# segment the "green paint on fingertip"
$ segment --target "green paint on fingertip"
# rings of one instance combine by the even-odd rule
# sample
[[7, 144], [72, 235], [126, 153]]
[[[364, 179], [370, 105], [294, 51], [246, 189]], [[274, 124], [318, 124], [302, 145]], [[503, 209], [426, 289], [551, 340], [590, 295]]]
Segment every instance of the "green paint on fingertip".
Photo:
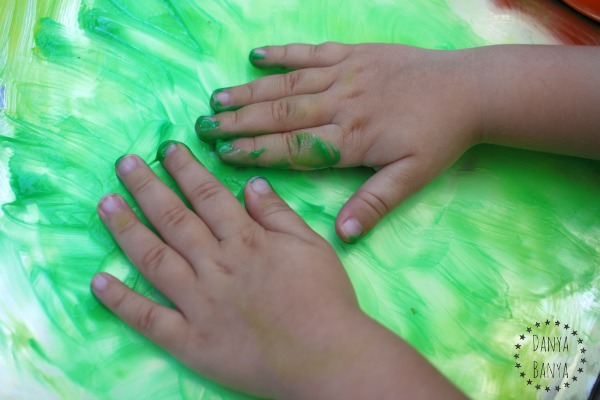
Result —
[[299, 166], [314, 168], [325, 168], [330, 167], [338, 163], [341, 157], [340, 151], [331, 143], [323, 140], [318, 136], [309, 132], [301, 132], [296, 135], [296, 148], [291, 156], [293, 163]]
[[249, 61], [253, 64], [257, 61], [265, 60], [266, 58], [266, 54], [264, 49], [257, 48], [259, 49], [253, 49], [249, 54]]
[[156, 159], [162, 163], [164, 160], [168, 152], [173, 151], [175, 146], [180, 143], [180, 142], [172, 140], [168, 140], [160, 144], [157, 150]]
[[219, 140], [216, 144], [216, 150], [219, 155], [226, 155], [232, 153], [234, 149], [231, 141], [227, 141]]
[[229, 87], [223, 87], [225, 88], [220, 88], [213, 91], [210, 98], [209, 104], [212, 110], [216, 113], [230, 111], [234, 111], [239, 109], [243, 106], [233, 105], [223, 104], [224, 102], [228, 102], [229, 97], [224, 101], [217, 98], [219, 94], [231, 88]]
[[220, 127], [220, 121], [212, 119], [213, 117], [200, 116], [196, 121], [195, 128], [197, 135], [201, 140], [206, 141], [214, 140], [214, 137], [210, 135]]

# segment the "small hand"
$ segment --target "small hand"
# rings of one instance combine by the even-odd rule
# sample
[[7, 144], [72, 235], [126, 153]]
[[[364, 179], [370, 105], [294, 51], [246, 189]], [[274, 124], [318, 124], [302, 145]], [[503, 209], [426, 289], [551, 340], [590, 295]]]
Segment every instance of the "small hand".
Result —
[[337, 217], [336, 230], [343, 240], [352, 242], [372, 229], [375, 224], [401, 202], [458, 159], [464, 151], [479, 141], [480, 129], [479, 107], [474, 88], [476, 77], [473, 71], [469, 50], [453, 51], [435, 51], [390, 44], [372, 44], [350, 45], [327, 43], [318, 46], [297, 44], [256, 49], [249, 56], [254, 65], [260, 67], [280, 66], [296, 70], [289, 73], [264, 77], [241, 86], [216, 90], [211, 99], [211, 105], [218, 114], [212, 117], [200, 117], [196, 125], [198, 136], [205, 141], [217, 141], [217, 152], [222, 160], [232, 164], [301, 169], [332, 167], [349, 167], [361, 165], [380, 168], [347, 202]]
[[352, 358], [359, 343], [353, 335], [349, 333], [374, 324], [359, 310], [354, 293], [344, 269], [333, 249], [275, 194], [267, 181], [261, 178], [250, 179], [244, 191], [246, 210], [220, 182], [198, 163], [184, 145], [168, 141], [158, 153], [163, 165], [176, 181], [195, 210], [188, 209], [175, 193], [162, 183], [139, 157], [130, 154], [121, 159], [117, 167], [118, 174], [160, 236], [143, 225], [121, 196], [114, 194], [105, 196], [99, 203], [98, 213], [125, 253], [150, 282], [173, 302], [175, 309], [160, 305], [131, 290], [109, 274], [101, 273], [94, 278], [91, 288], [98, 299], [123, 320], [198, 372], [230, 386], [255, 394], [271, 396], [285, 392], [286, 385], [306, 383], [314, 375], [326, 377]]

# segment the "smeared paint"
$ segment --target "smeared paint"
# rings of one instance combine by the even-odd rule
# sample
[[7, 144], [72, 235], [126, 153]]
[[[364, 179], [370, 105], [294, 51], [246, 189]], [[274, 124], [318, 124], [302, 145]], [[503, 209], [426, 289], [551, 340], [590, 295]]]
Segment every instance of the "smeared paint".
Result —
[[200, 116], [197, 120], [195, 127], [198, 138], [205, 141], [214, 140], [217, 138], [216, 133], [220, 125], [220, 121], [215, 120], [211, 117]]
[[[191, 129], [197, 116], [211, 114], [207, 99], [213, 89], [238, 84], [263, 75], [245, 61], [248, 49], [272, 43], [340, 41], [349, 42], [394, 42], [449, 50], [491, 43], [476, 36], [464, 18], [439, 1], [352, 2], [307, 0], [254, 3], [252, 8], [236, 2], [208, 1], [62, 0], [10, 1], [0, 2], [0, 84], [4, 93], [0, 127], [0, 353], [0, 394], [9, 398], [88, 398], [235, 399], [248, 398], [198, 377], [108, 313], [89, 293], [89, 283], [95, 272], [109, 271], [140, 292], [161, 303], [167, 301], [129, 264], [95, 214], [98, 198], [113, 191], [131, 200], [114, 175], [113, 161], [125, 153], [137, 153], [146, 161], [154, 160], [159, 144], [168, 139], [186, 143], [196, 155], [238, 198], [248, 178], [262, 174], [295, 210], [335, 248], [349, 272], [364, 310], [406, 339], [472, 398], [500, 399], [508, 395], [523, 396], [523, 383], [512, 376], [512, 337], [533, 319], [554, 315], [571, 317], [592, 345], [588, 359], [598, 360], [600, 232], [598, 166], [596, 162], [483, 146], [470, 151], [452, 168], [386, 218], [374, 232], [353, 246], [342, 244], [333, 231], [334, 218], [344, 202], [374, 172], [369, 169], [329, 169], [306, 172], [231, 167], [220, 162], [212, 145], [199, 142]], [[583, 398], [595, 371], [589, 370], [567, 394]], [[518, 27], [506, 26], [500, 17], [499, 29], [508, 29], [503, 38], [527, 38]], [[152, 168], [172, 186], [172, 180], [157, 162]], [[335, 22], [324, 16], [336, 14]]]
[[337, 164], [341, 158], [340, 151], [332, 144], [323, 140], [315, 134], [308, 132], [296, 133], [296, 147], [292, 149], [291, 159], [295, 165], [304, 167], [317, 168], [324, 168], [333, 166]]
[[219, 94], [230, 88], [221, 88], [216, 90], [212, 93], [212, 94], [210, 98], [210, 106], [216, 113], [228, 111], [234, 111], [242, 107], [239, 106], [231, 105], [225, 105], [215, 97]]

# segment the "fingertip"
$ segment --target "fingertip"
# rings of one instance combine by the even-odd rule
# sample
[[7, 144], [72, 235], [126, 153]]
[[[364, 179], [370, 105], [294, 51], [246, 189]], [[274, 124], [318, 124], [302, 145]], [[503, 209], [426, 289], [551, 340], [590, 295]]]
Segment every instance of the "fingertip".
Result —
[[248, 182], [248, 183], [253, 192], [259, 195], [266, 194], [273, 192], [272, 188], [268, 181], [264, 178], [259, 176], [258, 176], [251, 178]]
[[106, 292], [113, 278], [106, 273], [101, 272], [95, 275], [91, 282], [91, 289], [96, 297], [101, 298]]
[[200, 140], [207, 142], [212, 142], [216, 139], [215, 135], [220, 125], [220, 121], [213, 116], [199, 116], [195, 124], [195, 130], [197, 135]]
[[256, 66], [256, 64], [266, 59], [266, 49], [264, 48], [256, 48], [251, 50], [248, 57], [249, 61], [251, 64]]
[[363, 225], [360, 221], [353, 217], [349, 217], [343, 221], [338, 225], [336, 230], [340, 238], [345, 242], [349, 244], [353, 244], [357, 242], [360, 238], [364, 236], [365, 232]]
[[158, 161], [163, 162], [167, 156], [171, 154], [176, 150], [177, 146], [180, 142], [173, 140], [169, 140], [160, 144], [157, 150], [157, 154], [156, 157]]

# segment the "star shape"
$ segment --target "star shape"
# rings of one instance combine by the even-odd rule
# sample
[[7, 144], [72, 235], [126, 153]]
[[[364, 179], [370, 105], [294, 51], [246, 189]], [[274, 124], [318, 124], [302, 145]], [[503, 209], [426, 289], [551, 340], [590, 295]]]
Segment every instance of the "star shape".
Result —
[[516, 349], [520, 349], [521, 347], [521, 345], [520, 344], [516, 344], [515, 347]]
[[538, 322], [536, 322], [535, 325], [538, 329], [540, 327], [540, 323]]
[[549, 325], [550, 323], [549, 319], [548, 321], [547, 319], [545, 322], [546, 325]]
[[586, 359], [584, 358], [582, 358], [581, 361], [582, 364], [585, 364], [586, 363]]
[[514, 358], [517, 359], [521, 356], [518, 354], [514, 354]]
[[574, 336], [575, 336], [579, 333], [575, 330], [574, 330], [570, 333]]
[[556, 321], [555, 322], [555, 326], [560, 326], [560, 322], [558, 320]]
[[567, 389], [570, 385], [568, 382], [565, 382], [564, 385]]
[[515, 368], [519, 369], [520, 367], [521, 369], [521, 364], [520, 363], [516, 363], [515, 366]]
[[540, 390], [541, 386], [538, 384], [536, 385], [535, 386], [536, 390]]
[[527, 381], [527, 385], [531, 385], [532, 383], [531, 379], [528, 379]]
[[525, 372], [521, 372], [520, 375], [522, 378], [525, 377], [526, 373], [525, 375]]
[[560, 391], [561, 387], [560, 389], [560, 386], [555, 386], [555, 390], [558, 391]]
[[572, 379], [572, 381], [575, 381], [573, 382], [577, 381], [577, 376], [573, 376]]
[[569, 329], [569, 325], [567, 324], [565, 324], [564, 327], [564, 329], [568, 330]]
[[578, 372], [581, 373], [583, 373], [583, 369], [582, 368], [578, 368]]
[[520, 338], [520, 340], [525, 340], [525, 335], [523, 334], [519, 336]]
[[546, 393], [547, 392], [551, 391], [550, 390], [550, 389], [547, 385], [545, 388]]
[[531, 333], [532, 330], [531, 327], [529, 327], [526, 329], [528, 333]]
[[581, 344], [582, 344], [583, 340], [582, 339], [578, 339], [578, 343]]
[[585, 348], [581, 348], [580, 351], [582, 354], [585, 354], [586, 350]]

